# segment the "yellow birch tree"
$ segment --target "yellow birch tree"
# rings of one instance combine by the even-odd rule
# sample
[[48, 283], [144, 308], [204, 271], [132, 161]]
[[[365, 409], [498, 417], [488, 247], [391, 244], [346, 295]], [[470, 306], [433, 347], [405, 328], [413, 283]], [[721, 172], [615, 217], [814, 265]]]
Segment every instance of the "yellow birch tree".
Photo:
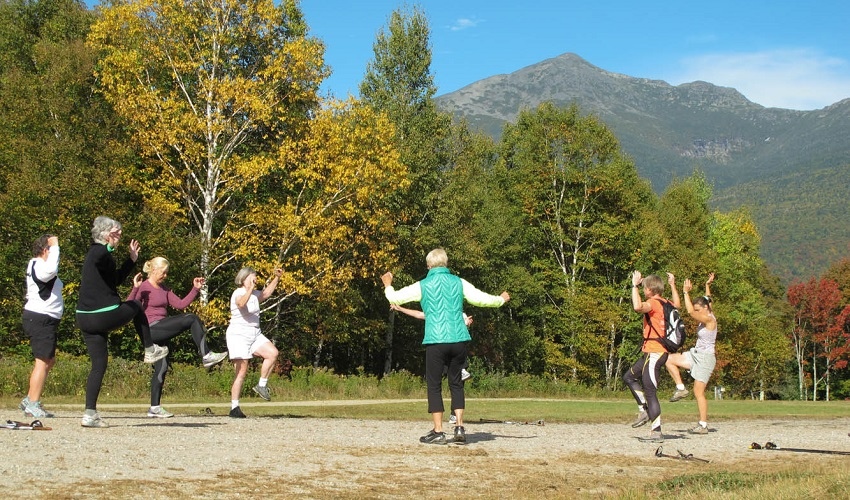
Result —
[[[131, 174], [145, 196], [147, 209], [196, 227], [202, 243], [200, 269], [203, 276], [209, 277], [235, 257], [233, 250], [220, 244], [221, 237], [231, 229], [232, 212], [241, 208], [252, 197], [257, 185], [279, 167], [280, 150], [303, 131], [311, 111], [318, 108], [316, 92], [327, 71], [323, 61], [324, 44], [307, 36], [307, 27], [296, 1], [248, 0], [115, 0], [102, 7], [100, 20], [93, 26], [88, 42], [102, 53], [96, 73], [103, 95], [130, 127], [135, 145], [143, 159], [143, 166]], [[208, 299], [205, 289], [201, 302], [205, 304]]]

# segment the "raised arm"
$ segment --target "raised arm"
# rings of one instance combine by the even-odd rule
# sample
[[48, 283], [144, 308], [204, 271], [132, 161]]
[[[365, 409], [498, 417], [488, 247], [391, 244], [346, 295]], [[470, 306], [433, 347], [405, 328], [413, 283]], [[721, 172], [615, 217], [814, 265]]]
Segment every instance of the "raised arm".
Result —
[[708, 278], [705, 284], [705, 294], [707, 297], [711, 297], [710, 284], [714, 281], [715, 277], [715, 273], [711, 272], [713, 273], [710, 273]]
[[646, 313], [651, 310], [651, 306], [648, 302], [644, 302], [641, 298], [639, 289], [643, 279], [641, 273], [638, 271], [634, 271], [632, 277], [632, 284], [631, 297], [634, 310], [639, 313]]
[[668, 283], [671, 289], [671, 293], [672, 303], [675, 308], [679, 309], [681, 306], [680, 295], [679, 297], [678, 291], [676, 287], [675, 278], [674, 274], [668, 272], [667, 275], [668, 279]]
[[692, 288], [692, 282], [687, 278], [684, 283], [683, 288], [685, 303], [688, 312], [691, 317], [711, 328], [713, 324], [713, 318], [707, 307], [699, 310], [695, 309], [689, 294]]
[[274, 276], [271, 281], [268, 282], [262, 291], [259, 299], [261, 303], [262, 302], [268, 299], [272, 295], [275, 290], [283, 271], [281, 268], [276, 268], [274, 271]]

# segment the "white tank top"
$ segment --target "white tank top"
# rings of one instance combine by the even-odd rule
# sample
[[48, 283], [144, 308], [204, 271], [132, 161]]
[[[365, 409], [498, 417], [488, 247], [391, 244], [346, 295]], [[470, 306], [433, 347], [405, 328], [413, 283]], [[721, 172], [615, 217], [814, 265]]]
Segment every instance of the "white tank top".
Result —
[[695, 347], [698, 352], [715, 353], [715, 346], [718, 329], [711, 330], [707, 329], [703, 323], [700, 323], [698, 327], [697, 336], [697, 341]]

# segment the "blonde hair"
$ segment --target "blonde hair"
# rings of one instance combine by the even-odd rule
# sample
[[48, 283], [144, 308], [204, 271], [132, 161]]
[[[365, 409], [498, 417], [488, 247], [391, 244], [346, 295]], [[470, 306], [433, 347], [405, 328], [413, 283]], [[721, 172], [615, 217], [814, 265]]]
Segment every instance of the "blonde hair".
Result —
[[645, 287], [656, 295], [660, 295], [664, 292], [665, 286], [664, 281], [658, 276], [654, 274], [650, 274], [643, 278], [642, 283]]
[[167, 269], [169, 266], [169, 262], [166, 258], [162, 257], [154, 257], [144, 263], [142, 271], [147, 274], [156, 269]]
[[447, 254], [444, 249], [440, 248], [436, 248], [429, 252], [426, 257], [426, 264], [428, 268], [444, 267], [448, 267], [448, 259]]

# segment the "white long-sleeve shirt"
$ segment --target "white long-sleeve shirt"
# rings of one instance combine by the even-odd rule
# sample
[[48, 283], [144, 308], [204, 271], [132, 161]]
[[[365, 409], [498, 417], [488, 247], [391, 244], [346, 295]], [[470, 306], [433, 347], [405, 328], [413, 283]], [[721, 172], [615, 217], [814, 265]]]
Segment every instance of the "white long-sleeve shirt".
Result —
[[[38, 257], [31, 259], [26, 267], [27, 300], [24, 306], [25, 310], [50, 316], [60, 320], [64, 310], [64, 303], [62, 295], [63, 284], [58, 274], [60, 251], [58, 244], [49, 248], [46, 260]], [[48, 293], [47, 284], [55, 278]], [[36, 280], [42, 284], [37, 283]]]

